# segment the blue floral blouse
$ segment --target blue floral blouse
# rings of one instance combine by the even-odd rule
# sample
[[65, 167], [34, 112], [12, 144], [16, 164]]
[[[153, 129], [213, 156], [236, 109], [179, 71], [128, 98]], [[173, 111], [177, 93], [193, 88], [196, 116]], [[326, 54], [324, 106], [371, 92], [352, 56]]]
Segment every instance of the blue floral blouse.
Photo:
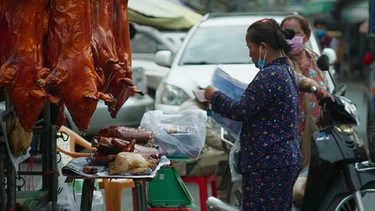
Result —
[[260, 168], [264, 168], [268, 169], [275, 168], [280, 168], [292, 165], [299, 164], [301, 160], [301, 155], [297, 141], [299, 106], [299, 97], [294, 72], [291, 68], [286, 57], [282, 57], [275, 60], [266, 65], [255, 77], [253, 81], [250, 83], [240, 99], [235, 100], [230, 98], [220, 91], [216, 91], [211, 98], [211, 102], [212, 110], [230, 119], [242, 121], [242, 128], [240, 137], [241, 151], [241, 167], [242, 173], [254, 171]]

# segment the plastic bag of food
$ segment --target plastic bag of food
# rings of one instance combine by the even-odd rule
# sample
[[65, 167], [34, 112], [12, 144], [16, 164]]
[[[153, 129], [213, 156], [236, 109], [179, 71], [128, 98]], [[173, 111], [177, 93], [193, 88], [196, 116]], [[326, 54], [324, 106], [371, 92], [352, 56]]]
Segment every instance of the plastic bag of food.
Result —
[[199, 155], [205, 143], [207, 114], [206, 111], [199, 109], [189, 109], [173, 114], [165, 114], [160, 110], [149, 111], [144, 114], [141, 121], [140, 127], [153, 131], [154, 137], [154, 142], [159, 148], [159, 153], [167, 156], [168, 157], [182, 157], [193, 158]]

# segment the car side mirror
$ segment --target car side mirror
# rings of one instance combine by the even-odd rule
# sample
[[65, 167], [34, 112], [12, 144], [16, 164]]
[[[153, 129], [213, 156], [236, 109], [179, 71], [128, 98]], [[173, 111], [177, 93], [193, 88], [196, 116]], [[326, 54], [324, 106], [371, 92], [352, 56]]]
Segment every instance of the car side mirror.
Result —
[[157, 51], [154, 56], [154, 62], [157, 64], [162, 66], [169, 67], [171, 66], [172, 58], [172, 52], [167, 50], [163, 50], [161, 51]]

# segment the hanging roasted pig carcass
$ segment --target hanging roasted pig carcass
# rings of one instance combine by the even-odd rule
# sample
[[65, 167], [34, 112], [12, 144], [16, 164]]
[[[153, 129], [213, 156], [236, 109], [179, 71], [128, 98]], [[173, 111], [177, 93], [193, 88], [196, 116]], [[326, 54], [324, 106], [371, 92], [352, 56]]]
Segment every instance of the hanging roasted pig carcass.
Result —
[[128, 0], [91, 0], [91, 20], [92, 46], [95, 66], [96, 70], [105, 80], [104, 84], [99, 89], [99, 90], [112, 95], [114, 100], [110, 101], [107, 101], [108, 110], [113, 118], [116, 118], [118, 112], [129, 97], [131, 95], [135, 93], [143, 94], [134, 84], [132, 79], [130, 40], [129, 22], [128, 21], [127, 10]]
[[[64, 120], [64, 106], [66, 106], [79, 130], [84, 131], [88, 129], [91, 117], [96, 109], [98, 100], [104, 100], [112, 117], [116, 117], [118, 112], [130, 95], [136, 93], [143, 94], [134, 84], [132, 80], [130, 41], [127, 0], [84, 0], [80, 1], [60, 0], [30, 0], [10, 1], [0, 0], [0, 60], [1, 64], [0, 79], [0, 88], [6, 88], [21, 124], [26, 131], [31, 131], [47, 99], [54, 103], [58, 103], [58, 117], [55, 123], [58, 126], [62, 125]], [[46, 87], [51, 95], [47, 94]]]
[[127, 71], [120, 66], [119, 59], [117, 55], [116, 48], [116, 44], [113, 35], [113, 0], [91, 0], [91, 45], [93, 53], [94, 65], [97, 72], [104, 80], [104, 84], [98, 88], [99, 90], [104, 92], [107, 90], [115, 75], [117, 71], [123, 72]]
[[87, 131], [90, 120], [96, 108], [99, 99], [110, 102], [113, 99], [111, 95], [98, 91], [98, 88], [105, 83], [99, 76], [94, 69], [92, 51], [90, 44], [91, 39], [90, 26], [90, 0], [70, 1], [72, 0], [51, 0], [49, 7], [50, 14], [47, 52], [46, 56], [50, 67], [53, 69], [47, 80], [47, 84], [58, 89], [59, 95], [69, 111], [75, 124], [80, 131]]
[[5, 87], [21, 125], [27, 132], [31, 132], [38, 117], [44, 107], [47, 99], [55, 103], [58, 100], [48, 95], [45, 89], [45, 79], [49, 73], [49, 69], [44, 67], [43, 46], [43, 40], [47, 32], [48, 22], [48, 14], [46, 10], [47, 0], [20, 0], [18, 1], [1, 1], [1, 22], [0, 26], [1, 42], [2, 51], [1, 49], [0, 61], [6, 62], [1, 65], [0, 74], [0, 87]]

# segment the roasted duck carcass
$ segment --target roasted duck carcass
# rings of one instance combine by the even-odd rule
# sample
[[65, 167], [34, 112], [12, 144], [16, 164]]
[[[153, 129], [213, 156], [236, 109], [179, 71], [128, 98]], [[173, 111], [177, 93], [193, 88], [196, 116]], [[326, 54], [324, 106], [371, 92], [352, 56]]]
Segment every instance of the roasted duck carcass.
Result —
[[50, 3], [50, 17], [49, 22], [50, 26], [48, 35], [47, 58], [49, 65], [53, 69], [46, 82], [49, 85], [57, 88], [58, 92], [70, 113], [74, 122], [80, 131], [87, 131], [90, 120], [96, 108], [99, 99], [106, 101], [112, 101], [112, 96], [98, 91], [97, 87], [103, 85], [103, 81], [94, 70], [92, 52], [90, 44], [91, 37], [90, 28], [90, 0], [73, 1], [69, 0], [52, 0]]
[[10, 29], [9, 26], [9, 21], [7, 21], [7, 16], [8, 11], [6, 11], [9, 6], [9, 3], [5, 1], [1, 1], [0, 4], [0, 49], [0, 64], [1, 66], [5, 62], [7, 58], [6, 53], [9, 52], [10, 48], [10, 46], [8, 42], [9, 37], [10, 39], [9, 33], [8, 33]]
[[[7, 59], [5, 53], [8, 52], [9, 49], [6, 48], [9, 47], [9, 46], [6, 40], [6, 39], [8, 32], [9, 27], [8, 26], [6, 19], [7, 19], [5, 15], [6, 12], [5, 9], [6, 2], [2, 1], [4, 2], [0, 2], [0, 46], [0, 66], [5, 63], [6, 59]], [[5, 87], [0, 87], [0, 101], [5, 101], [6, 97], [6, 94]]]
[[47, 30], [47, 23], [48, 17], [46, 9], [47, 4], [47, 0], [22, 0], [18, 1], [1, 1], [1, 18], [3, 22], [0, 25], [2, 38], [2, 51], [1, 60], [5, 61], [0, 70], [0, 86], [5, 87], [11, 100], [12, 104], [22, 126], [27, 132], [31, 132], [38, 117], [44, 106], [47, 99], [55, 103], [57, 102], [57, 98], [54, 98], [48, 95], [45, 89], [45, 79], [49, 73], [49, 69], [45, 68], [43, 54], [43, 40]]
[[117, 154], [115, 160], [109, 164], [109, 169], [108, 171], [110, 175], [121, 174], [123, 174], [129, 172], [134, 175], [135, 174], [139, 174], [146, 173], [148, 169], [155, 170], [157, 166], [158, 162], [154, 159], [150, 157], [136, 153], [132, 152], [122, 152]]

